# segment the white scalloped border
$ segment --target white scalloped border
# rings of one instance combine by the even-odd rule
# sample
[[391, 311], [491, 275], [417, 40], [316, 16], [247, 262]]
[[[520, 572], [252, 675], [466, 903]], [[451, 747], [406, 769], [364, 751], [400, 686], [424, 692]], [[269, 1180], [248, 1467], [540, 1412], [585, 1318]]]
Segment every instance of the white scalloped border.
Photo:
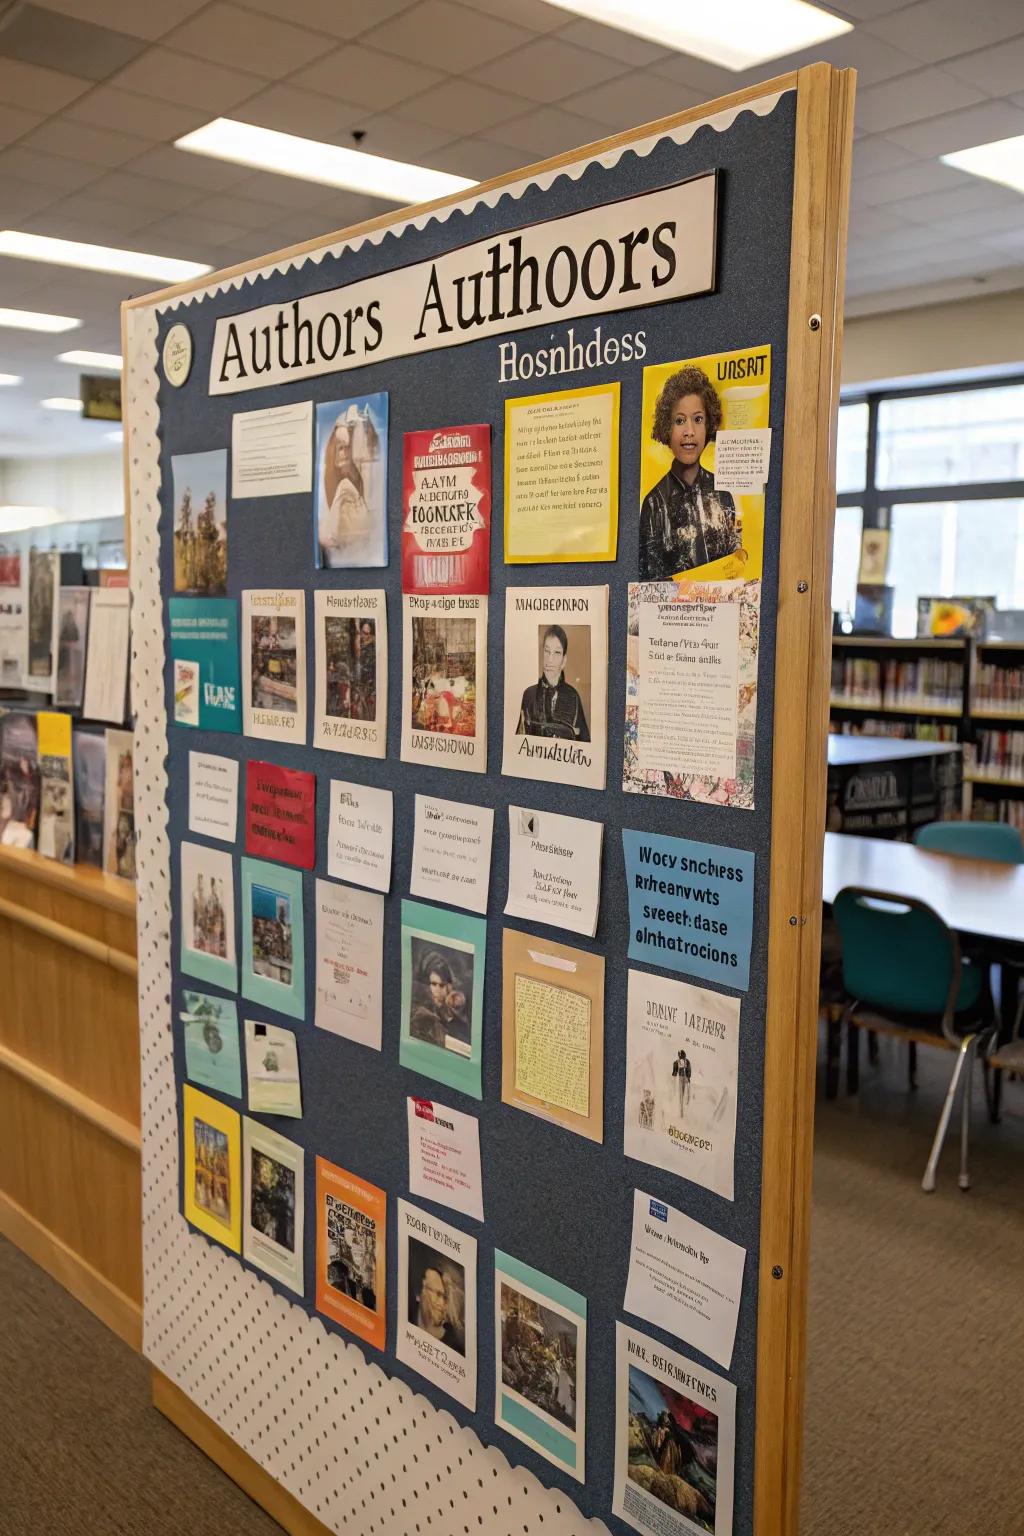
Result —
[[[167, 744], [158, 527], [159, 507], [158, 315], [166, 311], [350, 249], [438, 221], [551, 185], [562, 174], [577, 180], [592, 163], [613, 166], [628, 151], [645, 156], [666, 137], [683, 145], [703, 126], [723, 132], [745, 111], [767, 116], [784, 93], [777, 93], [481, 194], [464, 201], [208, 285], [181, 297], [127, 311], [127, 429], [132, 547], [132, 692], [135, 720], [135, 800], [137, 833], [139, 990], [142, 1074], [144, 1352], [147, 1358], [329, 1530], [396, 1536], [415, 1531], [488, 1536], [609, 1536], [603, 1520], [585, 1518], [566, 1493], [544, 1487], [538, 1478], [379, 1366], [188, 1227], [178, 1209], [179, 1150], [172, 1045], [170, 925], [170, 850], [165, 799]], [[486, 1320], [480, 1348], [490, 1347]]]

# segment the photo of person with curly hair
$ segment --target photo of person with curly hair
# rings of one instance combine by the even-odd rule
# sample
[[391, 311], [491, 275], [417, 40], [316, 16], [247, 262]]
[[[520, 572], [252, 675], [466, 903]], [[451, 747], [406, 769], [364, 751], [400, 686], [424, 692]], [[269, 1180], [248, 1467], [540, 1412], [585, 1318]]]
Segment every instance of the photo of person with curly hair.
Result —
[[673, 458], [668, 470], [643, 499], [640, 518], [640, 577], [648, 581], [668, 580], [741, 550], [742, 545], [733, 496], [715, 489], [714, 475], [699, 462], [708, 443], [713, 441], [722, 423], [723, 409], [718, 393], [704, 369], [691, 365], [680, 368], [667, 379], [658, 396], [651, 425], [651, 438], [669, 449]]

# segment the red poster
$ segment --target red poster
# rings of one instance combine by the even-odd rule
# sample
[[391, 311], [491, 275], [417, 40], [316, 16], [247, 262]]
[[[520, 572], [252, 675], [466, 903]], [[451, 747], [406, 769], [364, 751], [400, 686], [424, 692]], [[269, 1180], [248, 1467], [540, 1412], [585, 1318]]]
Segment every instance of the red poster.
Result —
[[473, 595], [488, 594], [491, 496], [490, 426], [483, 424], [409, 432], [404, 435], [403, 474], [402, 587], [404, 593]]
[[312, 773], [288, 769], [268, 762], [248, 761], [246, 768], [246, 853], [311, 870], [315, 862], [315, 777]]
[[0, 586], [18, 587], [21, 583], [21, 559], [20, 554], [0, 554]]

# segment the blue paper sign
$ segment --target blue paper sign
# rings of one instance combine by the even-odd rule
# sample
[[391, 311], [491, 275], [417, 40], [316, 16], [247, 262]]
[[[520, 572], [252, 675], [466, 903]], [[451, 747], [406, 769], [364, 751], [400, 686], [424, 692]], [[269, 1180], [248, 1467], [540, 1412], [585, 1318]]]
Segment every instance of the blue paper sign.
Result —
[[624, 828], [623, 837], [627, 877], [630, 930], [628, 958], [744, 990], [748, 989], [753, 899], [754, 856], [752, 852]]
[[173, 662], [173, 718], [176, 724], [235, 733], [241, 733], [241, 698], [237, 604], [234, 599], [172, 598], [169, 603], [171, 651]]

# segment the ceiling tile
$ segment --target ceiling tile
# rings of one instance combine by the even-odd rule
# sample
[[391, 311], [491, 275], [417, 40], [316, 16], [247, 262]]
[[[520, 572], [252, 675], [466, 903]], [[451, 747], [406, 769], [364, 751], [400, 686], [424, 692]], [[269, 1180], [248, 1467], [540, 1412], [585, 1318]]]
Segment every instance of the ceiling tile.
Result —
[[921, 161], [887, 172], [862, 178], [851, 188], [851, 204], [857, 206], [874, 206], [944, 191], [955, 192], [964, 185], [964, 174], [942, 164], [936, 160]]
[[517, 25], [541, 34], [558, 30], [564, 26], [567, 13], [543, 0], [460, 0], [463, 6], [487, 15], [510, 19]]
[[534, 160], [554, 156], [608, 136], [606, 127], [582, 116], [551, 107], [535, 110], [499, 125], [487, 137], [513, 148]]
[[616, 28], [599, 24], [590, 20], [580, 19], [563, 28], [558, 35], [560, 40], [604, 54], [610, 58], [620, 62], [623, 69], [645, 66], [672, 56], [672, 50], [663, 48]]
[[[433, 152], [440, 146], [454, 142], [458, 134], [458, 124], [435, 128], [392, 114], [378, 113], [360, 118], [356, 126], [366, 134], [358, 147], [368, 153], [401, 160], [419, 165], [433, 165]], [[335, 141], [351, 147], [351, 135], [346, 133], [336, 136]]]
[[651, 66], [652, 73], [660, 78], [671, 80], [699, 94], [701, 100], [709, 101], [741, 88], [737, 74], [703, 60], [682, 53], [672, 53]]
[[148, 150], [125, 166], [134, 175], [151, 177], [158, 181], [178, 183], [194, 189], [197, 196], [204, 192], [228, 189], [247, 173], [237, 165], [206, 156], [177, 149], [168, 145], [162, 145]]
[[982, 94], [976, 87], [955, 79], [943, 70], [927, 68], [857, 92], [856, 115], [860, 128], [869, 133], [886, 132], [891, 129], [974, 104], [982, 99]]
[[333, 40], [271, 16], [256, 14], [224, 0], [217, 0], [165, 38], [167, 46], [180, 52], [273, 79], [283, 78], [333, 48]]
[[851, 237], [859, 238], [894, 230], [904, 227], [904, 222], [894, 208], [882, 206], [856, 207], [850, 209], [850, 231]]
[[155, 40], [206, 4], [206, 0], [130, 0], [130, 4], [124, 0], [41, 0], [47, 9], [63, 15], [114, 28], [146, 40]]
[[855, 179], [896, 169], [913, 161], [916, 157], [908, 150], [880, 135], [866, 137], [856, 142], [853, 152], [852, 172]]
[[86, 188], [65, 196], [51, 207], [54, 217], [77, 221], [91, 217], [100, 228], [105, 227], [109, 234], [123, 234], [143, 227], [153, 219], [153, 210], [136, 203], [97, 195], [92, 183]]
[[236, 193], [218, 193], [200, 199], [190, 205], [190, 214], [194, 213], [199, 217], [220, 218], [244, 231], [258, 231], [277, 221], [281, 215], [280, 205], [263, 200], [241, 196]]
[[[170, 216], [145, 225], [139, 229], [137, 242], [144, 242], [148, 250], [177, 257], [184, 253], [186, 244], [188, 252], [218, 247], [249, 238], [251, 232], [212, 216], [199, 216], [192, 207], [186, 221], [177, 216]], [[194, 259], [211, 259], [200, 256]]]
[[[410, 7], [414, 0], [372, 0], [372, 5], [367, 5], [366, 0], [287, 0], [287, 18], [296, 24], [343, 40], [354, 38], [397, 13]], [[282, 0], [244, 0], [245, 9], [274, 17], [281, 16]]]
[[290, 86], [308, 89], [330, 97], [338, 97], [375, 111], [384, 111], [444, 79], [440, 72], [364, 47], [360, 43], [339, 48], [316, 63], [297, 72], [289, 81]]
[[49, 69], [11, 59], [0, 58], [0, 103], [8, 106], [25, 108], [31, 111], [46, 113], [58, 111], [86, 90], [92, 82]]
[[156, 97], [174, 104], [206, 108], [212, 116], [227, 115], [232, 108], [269, 84], [268, 80], [160, 47], [152, 47], [115, 76], [110, 83], [122, 89]]
[[88, 22], [57, 15], [35, 4], [17, 4], [7, 10], [0, 33], [0, 55], [95, 81], [102, 80], [136, 56], [146, 46], [140, 39]]
[[314, 140], [331, 141], [355, 124], [365, 115], [365, 109], [305, 89], [301, 90], [289, 84], [279, 83], [252, 97], [233, 111], [233, 116], [245, 122]]
[[70, 105], [63, 114], [68, 120], [119, 133], [138, 135], [156, 142], [173, 140], [208, 121], [210, 114], [207, 108], [181, 106], [160, 100], [152, 96], [143, 96], [104, 84], [96, 87]]
[[43, 116], [18, 107], [0, 106], [0, 146], [11, 144], [45, 120]]
[[453, 74], [469, 71], [529, 41], [533, 34], [526, 29], [446, 0], [423, 0], [418, 4], [372, 29], [363, 39], [368, 45], [399, 57], [426, 64]]
[[121, 201], [126, 201], [154, 210], [154, 218], [162, 211], [175, 211], [185, 209], [206, 195], [202, 187], [181, 185], [164, 180], [154, 180], [143, 174], [136, 174], [130, 169], [120, 169], [102, 177], [93, 185], [97, 196], [108, 196]]
[[451, 173], [471, 178], [477, 181], [485, 181], [520, 168], [523, 162], [521, 152], [507, 146], [478, 138], [471, 138], [455, 142], [435, 151], [431, 156], [431, 167]]
[[483, 132], [500, 122], [522, 113], [530, 105], [524, 99], [483, 87], [465, 78], [443, 82], [402, 105], [402, 114], [416, 121], [440, 129], [455, 129], [455, 136]]
[[867, 22], [889, 13], [898, 8], [905, 0], [837, 0], [829, 7], [847, 19], [856, 22]]
[[61, 117], [53, 117], [26, 137], [23, 142], [25, 147], [72, 160], [94, 164], [98, 168], [115, 167], [143, 153], [152, 146], [152, 140], [93, 127]]
[[976, 86], [987, 95], [992, 97], [1008, 95], [1019, 89], [1024, 80], [1024, 35], [1001, 43], [994, 47], [983, 49], [946, 61], [944, 68], [951, 74]]
[[471, 78], [486, 86], [514, 93], [540, 103], [556, 103], [564, 97], [567, 82], [571, 82], [575, 91], [584, 90], [626, 73], [627, 66], [609, 57], [565, 43], [560, 37], [549, 36], [535, 39], [523, 47], [474, 71]]
[[53, 190], [51, 196], [59, 196], [96, 180], [102, 175], [102, 167], [90, 167], [64, 157], [42, 153], [30, 147], [23, 141], [0, 154], [0, 171]]
[[991, 210], [1004, 208], [1008, 201], [1020, 208], [1019, 198], [994, 184], [964, 176], [962, 185], [955, 191], [940, 192], [909, 198], [900, 205], [900, 215], [909, 222], [930, 224], [944, 222], [948, 230], [955, 231], [954, 220], [961, 217], [971, 220], [974, 215], [987, 217]]
[[102, 208], [84, 210], [77, 215], [70, 214], [61, 207], [47, 207], [24, 222], [24, 228], [30, 233], [84, 242], [125, 247], [138, 245], [137, 232], [144, 223], [147, 213], [143, 210], [127, 210], [124, 223], [117, 223], [106, 217]]
[[1006, 102], [990, 101], [891, 131], [889, 136], [892, 141], [921, 156], [938, 156], [962, 149], [1008, 137], [1024, 134], [1024, 111]]
[[680, 112], [701, 102], [701, 93], [640, 70], [587, 91], [568, 97], [563, 103], [567, 110], [577, 112], [605, 124], [607, 128], [620, 131]]
[[7, 173], [0, 167], [0, 206], [3, 210], [5, 223], [11, 225], [22, 222], [25, 217], [43, 208], [55, 199], [55, 189]]
[[856, 27], [852, 32], [761, 66], [763, 70], [778, 71], [798, 68], [823, 60], [839, 68], [856, 68], [858, 96], [861, 90], [919, 68], [921, 59], [910, 52], [904, 51]]
[[287, 218], [290, 210], [305, 210], [314, 208], [341, 194], [334, 189], [309, 181], [268, 172], [248, 172], [231, 188], [231, 195], [250, 200], [261, 201], [276, 209], [278, 218]]
[[874, 36], [927, 62], [939, 62], [1019, 35], [1024, 29], [1024, 17], [1019, 0], [984, 0], [984, 4], [967, 4], [962, 0], [920, 0], [891, 15], [874, 20], [869, 25]]

